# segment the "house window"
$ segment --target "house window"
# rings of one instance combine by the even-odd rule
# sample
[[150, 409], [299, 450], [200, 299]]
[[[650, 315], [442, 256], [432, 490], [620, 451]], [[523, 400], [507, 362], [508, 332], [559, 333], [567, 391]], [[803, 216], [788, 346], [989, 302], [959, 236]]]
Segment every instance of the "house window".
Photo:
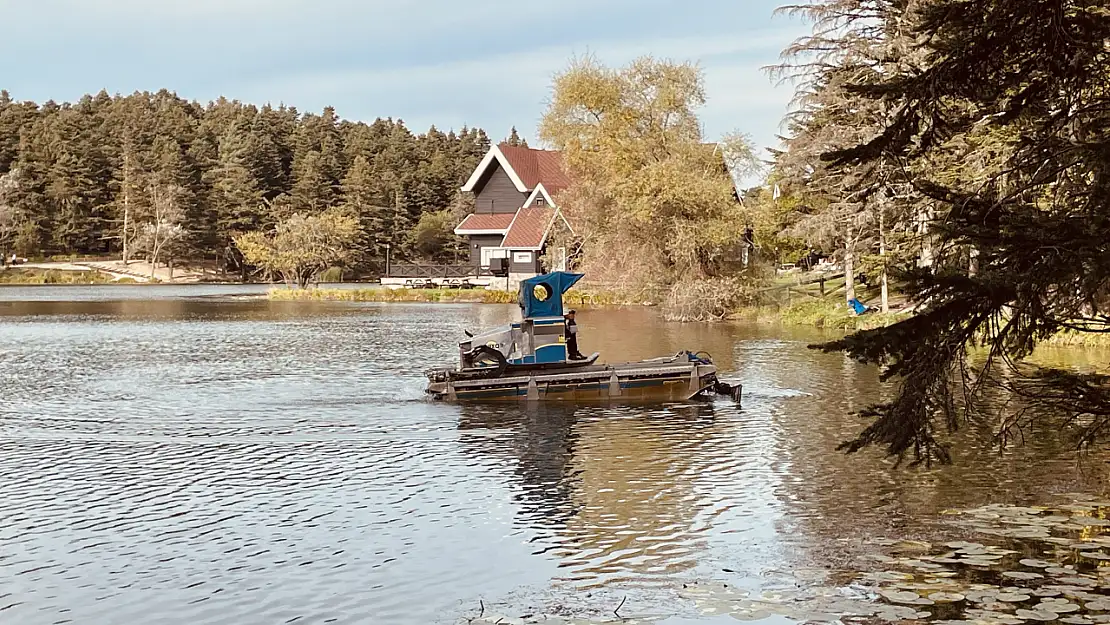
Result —
[[536, 205], [540, 207], [544, 206], [545, 200], [543, 197], [537, 197], [536, 201]]
[[531, 252], [515, 252], [513, 255], [513, 262], [519, 264], [524, 264], [531, 263], [533, 258]]
[[480, 252], [481, 264], [482, 267], [488, 267], [490, 264], [490, 259], [495, 258], [508, 258], [508, 250], [496, 247], [483, 247]]

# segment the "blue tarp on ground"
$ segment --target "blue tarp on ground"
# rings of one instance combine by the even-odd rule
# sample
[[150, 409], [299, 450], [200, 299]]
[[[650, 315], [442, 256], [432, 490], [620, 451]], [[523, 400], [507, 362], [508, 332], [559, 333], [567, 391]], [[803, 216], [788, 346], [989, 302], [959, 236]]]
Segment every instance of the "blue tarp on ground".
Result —
[[856, 315], [861, 315], [865, 313], [869, 308], [863, 304], [858, 300], [858, 299], [854, 298], [849, 301], [850, 306], [852, 307]]
[[[584, 274], [564, 272], [553, 272], [521, 281], [520, 302], [523, 318], [548, 317], [558, 317], [563, 316], [562, 295], [582, 278]], [[547, 288], [537, 291], [537, 287], [542, 285]]]

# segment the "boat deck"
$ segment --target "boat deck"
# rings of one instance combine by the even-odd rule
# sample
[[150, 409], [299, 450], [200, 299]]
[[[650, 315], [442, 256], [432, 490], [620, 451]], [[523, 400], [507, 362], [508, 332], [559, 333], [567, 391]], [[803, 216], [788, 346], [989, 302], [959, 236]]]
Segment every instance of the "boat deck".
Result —
[[427, 392], [438, 398], [453, 399], [507, 399], [538, 400], [565, 399], [574, 400], [657, 397], [663, 399], [688, 399], [712, 387], [716, 380], [716, 366], [698, 361], [691, 361], [675, 356], [635, 362], [584, 365], [580, 367], [512, 373], [486, 378], [464, 378], [458, 375], [465, 372], [444, 371], [440, 378], [433, 377]]

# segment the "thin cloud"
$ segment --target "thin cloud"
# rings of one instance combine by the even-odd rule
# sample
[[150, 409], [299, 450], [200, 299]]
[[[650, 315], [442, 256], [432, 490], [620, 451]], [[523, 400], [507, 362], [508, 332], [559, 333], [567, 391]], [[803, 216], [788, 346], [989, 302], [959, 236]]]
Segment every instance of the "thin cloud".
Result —
[[250, 101], [266, 101], [285, 94], [314, 94], [315, 102], [302, 103], [316, 108], [332, 101], [359, 102], [358, 109], [340, 111], [343, 115], [359, 118], [390, 115], [403, 117], [417, 130], [434, 123], [441, 128], [479, 125], [496, 134], [514, 125], [522, 132], [532, 135], [550, 92], [553, 74], [565, 68], [571, 56], [591, 53], [610, 65], [620, 65], [640, 55], [649, 53], [656, 57], [698, 61], [705, 73], [708, 101], [701, 114], [708, 137], [718, 137], [735, 129], [750, 133], [760, 143], [772, 142], [779, 118], [791, 95], [788, 89], [777, 87], [760, 70], [795, 34], [784, 30], [763, 33], [752, 37], [685, 37], [638, 41], [613, 41], [594, 46], [580, 44], [544, 46], [518, 53], [404, 67], [316, 72], [282, 77], [238, 86], [237, 92]]

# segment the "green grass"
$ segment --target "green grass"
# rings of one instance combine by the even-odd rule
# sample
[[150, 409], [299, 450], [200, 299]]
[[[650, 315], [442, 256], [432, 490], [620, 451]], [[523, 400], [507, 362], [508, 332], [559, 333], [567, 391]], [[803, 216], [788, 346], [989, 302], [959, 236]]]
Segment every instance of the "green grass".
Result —
[[0, 284], [102, 284], [114, 282], [112, 276], [98, 271], [70, 271], [8, 268], [0, 271]]
[[1082, 347], [1080, 348], [1093, 347], [1106, 348], [1110, 347], [1110, 334], [1106, 333], [1088, 332], [1079, 332], [1072, 330], [1066, 330], [1040, 342], [1040, 345], [1059, 347]]
[[[829, 298], [800, 301], [781, 307], [767, 306], [739, 311], [732, 318], [765, 323], [779, 323], [784, 325], [807, 326], [851, 332], [888, 326], [907, 318], [909, 313], [870, 313], [857, 317], [842, 299]], [[1092, 333], [1066, 330], [1039, 342], [1042, 346], [1053, 347], [1100, 348], [1110, 348], [1110, 333]]]
[[270, 299], [280, 301], [341, 301], [364, 302], [418, 302], [441, 303], [461, 302], [480, 303], [510, 303], [516, 301], [516, 295], [501, 291], [490, 291], [483, 289], [391, 289], [387, 288], [343, 289], [315, 288], [302, 289], [274, 288], [269, 291]]
[[734, 320], [740, 320], [798, 326], [808, 326], [826, 329], [849, 331], [868, 329], [890, 325], [901, 319], [905, 318], [905, 314], [893, 313], [882, 314], [873, 312], [858, 316], [841, 300], [825, 299], [812, 299], [781, 306], [770, 305], [740, 310], [730, 317]]
[[[432, 289], [393, 289], [387, 288], [341, 289], [324, 288], [292, 289], [282, 287], [269, 290], [269, 298], [278, 301], [342, 301], [365, 302], [417, 302], [440, 303], [493, 303], [504, 304], [517, 302], [517, 293], [479, 288], [465, 289], [436, 288]], [[649, 302], [635, 302], [617, 293], [605, 291], [573, 290], [564, 295], [564, 307], [597, 307], [646, 304]]]

